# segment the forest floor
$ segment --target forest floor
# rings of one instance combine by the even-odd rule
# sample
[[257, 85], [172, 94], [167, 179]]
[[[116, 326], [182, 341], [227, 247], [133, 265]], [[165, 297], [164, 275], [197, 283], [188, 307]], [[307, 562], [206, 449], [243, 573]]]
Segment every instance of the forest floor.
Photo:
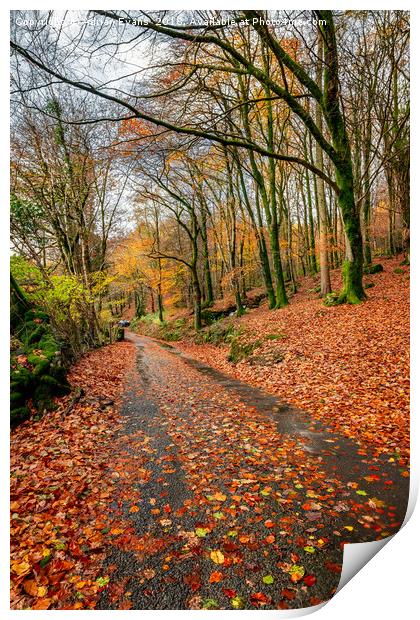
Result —
[[[408, 498], [406, 391], [408, 307], [407, 267], [394, 274], [399, 263], [385, 260], [385, 273], [369, 277], [374, 283], [367, 303], [357, 308], [326, 308], [302, 288], [287, 309], [279, 311], [255, 310], [239, 320], [248, 324], [253, 337], [282, 332], [288, 337], [265, 341], [257, 355], [269, 355], [263, 347], [282, 346], [283, 362], [268, 367], [247, 361], [229, 365], [224, 348], [177, 343], [175, 348], [128, 332], [129, 341], [114, 344], [86, 355], [71, 369], [70, 382], [84, 389], [84, 396], [69, 410], [70, 396], [57, 400], [58, 409], [38, 421], [30, 420], [11, 432], [12, 608], [17, 609], [276, 609], [304, 607], [329, 599], [339, 583], [344, 543], [381, 539], [399, 530]], [[360, 435], [352, 420], [359, 415]], [[381, 442], [371, 432], [378, 425]]]
[[[228, 345], [195, 344], [192, 340], [175, 343], [177, 347], [189, 355], [251, 385], [261, 388], [287, 402], [303, 409], [332, 429], [359, 441], [362, 448], [373, 448], [376, 454], [384, 453], [406, 465], [409, 454], [409, 267], [400, 265], [401, 257], [377, 260], [384, 266], [384, 272], [364, 277], [366, 282], [374, 285], [366, 290], [368, 301], [358, 306], [345, 305], [325, 307], [314, 289], [318, 278], [307, 277], [300, 281], [298, 293], [292, 297], [290, 305], [283, 309], [269, 311], [266, 304], [233, 322], [243, 329], [242, 343], [262, 343], [247, 359], [234, 363], [228, 361]], [[340, 269], [332, 271], [332, 288], [339, 291], [341, 280]]]

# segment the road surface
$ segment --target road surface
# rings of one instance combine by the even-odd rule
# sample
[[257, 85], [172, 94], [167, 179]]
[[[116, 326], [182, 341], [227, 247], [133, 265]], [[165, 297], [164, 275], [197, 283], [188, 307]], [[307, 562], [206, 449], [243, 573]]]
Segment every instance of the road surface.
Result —
[[112, 546], [104, 566], [111, 579], [101, 598], [98, 609], [273, 609], [306, 607], [330, 599], [339, 582], [343, 543], [377, 540], [396, 532], [404, 518], [408, 495], [408, 479], [402, 477], [395, 463], [372, 457], [353, 440], [324, 431], [320, 423], [259, 390], [228, 377], [180, 354], [176, 349], [129, 332], [127, 336], [138, 348], [137, 363], [129, 376], [121, 407], [124, 425], [115, 442], [115, 461], [109, 464], [108, 474], [117, 480], [118, 495], [112, 505]]

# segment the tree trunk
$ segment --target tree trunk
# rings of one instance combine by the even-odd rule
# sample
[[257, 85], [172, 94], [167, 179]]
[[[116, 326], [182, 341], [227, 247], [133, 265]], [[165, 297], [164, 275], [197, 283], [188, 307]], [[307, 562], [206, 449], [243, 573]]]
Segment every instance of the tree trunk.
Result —
[[315, 236], [313, 214], [312, 194], [311, 192], [309, 172], [307, 169], [305, 173], [308, 204], [309, 233], [310, 245], [310, 266], [311, 272], [314, 276], [317, 273], [318, 269], [316, 258]]
[[[319, 217], [319, 245], [320, 267], [320, 292], [323, 297], [331, 292], [331, 286], [328, 256], [328, 221], [324, 182], [318, 175], [316, 178], [316, 188], [318, 201]], [[318, 36], [318, 43], [317, 50], [318, 54], [317, 69], [317, 82], [319, 87], [322, 88], [323, 43], [323, 38], [322, 33], [319, 29]], [[315, 155], [316, 165], [319, 170], [324, 171], [323, 156], [323, 152], [320, 144], [316, 141], [315, 150]], [[316, 103], [316, 124], [322, 132], [322, 114], [320, 105]]]
[[346, 301], [349, 303], [356, 304], [366, 298], [363, 286], [363, 245], [360, 224], [359, 214], [355, 203], [351, 163], [345, 162], [340, 170], [337, 170], [336, 175], [337, 183], [339, 188], [338, 201], [342, 214], [346, 238], [346, 253], [345, 260], [343, 264], [343, 287], [340, 297], [340, 301]]
[[363, 211], [363, 226], [364, 248], [364, 261], [365, 265], [370, 265], [372, 261], [370, 238], [371, 203], [370, 176], [370, 151], [372, 128], [370, 114], [370, 101], [368, 101], [368, 115], [364, 149], [364, 177], [363, 186], [364, 190]]
[[207, 222], [207, 218], [205, 208], [202, 204], [201, 209], [201, 214], [202, 224], [201, 228], [203, 243], [204, 276], [205, 280], [205, 286], [206, 296], [204, 304], [205, 306], [209, 306], [213, 304], [214, 300], [214, 296], [211, 275], [211, 274], [208, 245]]
[[340, 301], [355, 304], [366, 298], [363, 287], [363, 243], [361, 231], [359, 213], [355, 201], [351, 151], [344, 119], [341, 112], [340, 103], [340, 93], [338, 71], [338, 55], [333, 17], [331, 11], [318, 11], [318, 15], [325, 20], [325, 25], [320, 25], [323, 34], [325, 70], [323, 107], [335, 150], [334, 159], [335, 176], [338, 189], [338, 202], [342, 215], [347, 242], [346, 257], [343, 266], [343, 288], [340, 295]]
[[201, 329], [202, 325], [202, 317], [201, 294], [201, 290], [198, 277], [196, 270], [192, 270], [192, 283], [193, 289], [194, 311], [194, 328], [197, 332]]

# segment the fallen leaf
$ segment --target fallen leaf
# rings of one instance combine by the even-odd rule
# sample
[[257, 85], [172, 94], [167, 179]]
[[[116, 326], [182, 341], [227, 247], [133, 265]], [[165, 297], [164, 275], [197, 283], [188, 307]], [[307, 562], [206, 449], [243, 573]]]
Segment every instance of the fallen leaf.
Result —
[[213, 562], [217, 564], [223, 564], [225, 559], [224, 555], [223, 554], [220, 550], [214, 550], [210, 552], [210, 557]]
[[306, 586], [311, 586], [315, 585], [316, 581], [316, 577], [310, 573], [303, 578], [303, 580]]
[[297, 583], [298, 582], [304, 577], [305, 571], [304, 567], [303, 566], [294, 564], [295, 565], [292, 565], [289, 571], [290, 577], [293, 583]]
[[271, 575], [264, 575], [262, 579], [263, 583], [269, 585], [274, 583], [274, 577]]

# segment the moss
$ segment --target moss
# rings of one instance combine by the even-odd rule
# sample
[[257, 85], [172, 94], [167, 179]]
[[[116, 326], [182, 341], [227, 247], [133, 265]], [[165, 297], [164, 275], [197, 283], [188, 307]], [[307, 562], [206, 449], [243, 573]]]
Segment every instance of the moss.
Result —
[[[343, 303], [358, 304], [367, 297], [366, 296], [363, 288], [361, 275], [359, 272], [359, 265], [354, 261], [344, 261], [342, 268], [343, 280], [343, 289], [340, 293], [337, 303], [339, 304]], [[338, 305], [334, 303], [335, 304], [324, 304], [327, 305]]]
[[36, 366], [44, 361], [49, 361], [46, 357], [41, 354], [32, 352], [27, 355], [27, 359], [29, 363], [33, 366]]
[[41, 324], [36, 326], [34, 330], [30, 332], [26, 339], [26, 344], [28, 345], [39, 342], [40, 341], [46, 330], [46, 326], [43, 324]]
[[321, 291], [321, 287], [322, 286], [318, 285], [317, 286], [313, 288], [308, 290], [309, 293], [320, 293]]
[[[42, 375], [47, 373], [50, 367], [50, 362], [48, 359], [44, 359], [34, 355], [28, 357], [28, 361], [34, 365], [33, 373], [34, 377], [38, 377]], [[37, 360], [36, 362], [32, 360]]]
[[29, 386], [32, 381], [32, 373], [26, 368], [20, 366], [11, 372], [11, 387], [12, 389], [17, 386], [22, 386], [26, 387]]
[[342, 297], [342, 294], [338, 292], [334, 291], [326, 295], [325, 296], [323, 300], [323, 304], [328, 307], [339, 305], [343, 303], [345, 303]]
[[64, 395], [70, 391], [70, 387], [66, 384], [64, 384], [54, 377], [50, 375], [46, 374], [40, 378], [40, 384], [42, 384], [54, 388], [55, 394], [60, 395]]
[[374, 274], [379, 273], [384, 271], [383, 265], [378, 263], [377, 264], [373, 264], [367, 265], [364, 267], [363, 272], [366, 274]]
[[230, 349], [227, 360], [232, 363], [236, 363], [245, 359], [251, 355], [255, 349], [261, 346], [262, 342], [259, 340], [249, 343], [245, 343], [241, 342], [238, 338], [234, 338], [231, 342]]
[[11, 424], [14, 426], [20, 423], [29, 418], [30, 414], [28, 407], [24, 406], [19, 406], [21, 407], [12, 408], [10, 412]]
[[[50, 327], [48, 315], [36, 308], [30, 308], [13, 328], [19, 336], [19, 346], [15, 346], [11, 358], [11, 398], [11, 424], [15, 425], [28, 418], [31, 413], [25, 403], [31, 400], [34, 406], [41, 412], [54, 407], [53, 396], [66, 394], [71, 390], [67, 381], [65, 368], [61, 365], [60, 354], [60, 349]], [[19, 364], [18, 359], [20, 355], [26, 357], [25, 365]]]
[[365, 283], [365, 289], [373, 288], [376, 285], [372, 282], [367, 282], [369, 283]]
[[272, 334], [267, 334], [265, 337], [266, 340], [275, 340], [282, 339], [286, 339], [289, 337], [285, 334], [281, 333], [274, 334], [274, 333]]
[[51, 386], [45, 384], [39, 383], [35, 389], [33, 395], [33, 400], [34, 404], [39, 412], [42, 412], [49, 409], [52, 409], [54, 404], [52, 400], [52, 394]]
[[115, 340], [118, 342], [120, 342], [124, 340], [124, 329], [121, 327], [120, 326], [117, 330]]
[[404, 270], [402, 268], [398, 267], [393, 270], [394, 273], [399, 275], [404, 273]]
[[39, 349], [41, 349], [43, 355], [45, 355], [49, 359], [53, 359], [59, 351], [59, 348], [55, 339], [51, 334], [45, 334], [41, 339], [38, 344]]
[[25, 398], [24, 394], [21, 392], [15, 391], [11, 391], [10, 395], [10, 399], [11, 405], [15, 405], [16, 403], [20, 403], [24, 402]]
[[35, 319], [45, 321], [47, 324], [49, 321], [49, 317], [46, 313], [41, 311], [37, 309], [30, 309], [25, 313], [24, 318], [24, 322], [27, 323], [34, 320]]
[[207, 328], [204, 328], [200, 333], [196, 335], [195, 340], [196, 344], [206, 343], [213, 344], [217, 346], [229, 342], [234, 337], [239, 336], [242, 332], [242, 328], [237, 328], [233, 322], [217, 321]]

